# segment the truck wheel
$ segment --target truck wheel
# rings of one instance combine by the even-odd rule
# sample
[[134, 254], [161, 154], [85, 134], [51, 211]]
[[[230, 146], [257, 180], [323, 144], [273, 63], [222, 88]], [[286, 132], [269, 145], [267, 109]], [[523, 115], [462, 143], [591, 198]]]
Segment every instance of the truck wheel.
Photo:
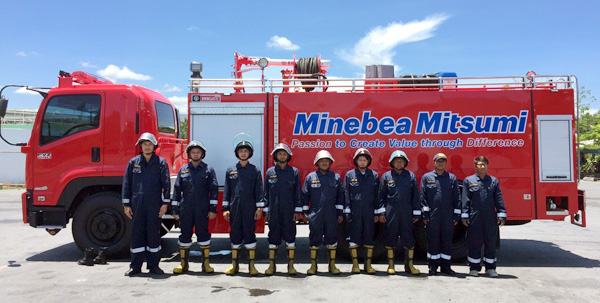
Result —
[[454, 228], [454, 231], [452, 245], [452, 260], [462, 262], [467, 258], [468, 250], [466, 238], [467, 227], [463, 225], [460, 221]]
[[85, 199], [77, 209], [73, 217], [72, 233], [76, 244], [82, 251], [92, 246], [97, 252], [100, 247], [108, 247], [107, 252], [109, 256], [121, 256], [128, 255], [131, 233], [131, 221], [126, 216], [123, 211], [120, 195], [113, 193], [104, 192], [95, 194]]
[[426, 259], [427, 249], [428, 246], [427, 241], [427, 235], [425, 225], [421, 219], [414, 224], [413, 236], [414, 235], [416, 245], [415, 250], [415, 259]]

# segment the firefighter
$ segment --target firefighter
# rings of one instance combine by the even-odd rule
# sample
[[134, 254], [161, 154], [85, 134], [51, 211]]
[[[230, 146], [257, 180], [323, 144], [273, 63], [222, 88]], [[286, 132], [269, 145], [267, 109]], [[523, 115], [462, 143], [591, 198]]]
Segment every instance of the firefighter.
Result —
[[438, 153], [433, 158], [434, 166], [434, 170], [423, 175], [420, 186], [421, 200], [423, 215], [423, 220], [426, 225], [428, 249], [427, 254], [430, 275], [436, 275], [438, 268], [441, 264], [441, 272], [452, 276], [456, 274], [451, 268], [451, 262], [452, 242], [454, 227], [460, 220], [460, 199], [457, 179], [454, 174], [445, 171], [447, 160], [446, 154]]
[[267, 275], [273, 275], [276, 270], [275, 258], [278, 247], [281, 243], [282, 239], [286, 242], [286, 247], [288, 254], [288, 274], [293, 275], [297, 274], [294, 264], [296, 227], [295, 222], [300, 219], [302, 212], [302, 204], [301, 199], [302, 195], [300, 175], [298, 169], [287, 164], [292, 158], [292, 152], [287, 144], [283, 143], [278, 143], [271, 153], [275, 161], [275, 165], [269, 168], [266, 173], [264, 187], [265, 206], [263, 210], [265, 217], [268, 221], [269, 227], [268, 242], [269, 240], [269, 266], [265, 273]]
[[507, 215], [506, 210], [498, 180], [494, 177], [487, 174], [489, 162], [486, 157], [480, 156], [474, 159], [476, 174], [469, 176], [464, 180], [462, 194], [462, 211], [461, 218], [463, 223], [467, 228], [468, 259], [470, 266], [469, 275], [477, 277], [481, 268], [481, 250], [484, 245], [484, 255], [483, 260], [485, 264], [486, 274], [490, 277], [498, 277], [496, 270], [496, 242], [498, 238], [498, 226], [502, 226], [506, 223]]
[[364, 269], [368, 274], [375, 274], [376, 270], [371, 265], [373, 251], [375, 243], [373, 239], [375, 223], [378, 221], [378, 214], [383, 212], [384, 208], [379, 206], [380, 202], [378, 198], [379, 184], [379, 178], [376, 172], [368, 168], [372, 161], [371, 153], [365, 148], [358, 148], [354, 154], [353, 161], [356, 168], [348, 171], [345, 176], [344, 180], [345, 194], [345, 207], [344, 212], [349, 223], [349, 246], [353, 262], [352, 273], [360, 273], [360, 268], [358, 264], [358, 255], [357, 250], [359, 245], [363, 245], [366, 249], [366, 255]]
[[337, 232], [338, 226], [343, 220], [344, 198], [344, 190], [341, 177], [336, 173], [329, 170], [334, 160], [330, 153], [324, 149], [316, 153], [314, 164], [318, 167], [317, 171], [309, 173], [305, 179], [303, 187], [303, 210], [307, 213], [310, 231], [309, 236], [310, 248], [311, 266], [306, 273], [313, 276], [317, 271], [317, 255], [320, 245], [324, 244], [328, 251], [329, 262], [328, 269], [331, 274], [338, 275], [340, 271], [335, 265], [337, 242]]
[[210, 266], [209, 259], [211, 236], [208, 229], [209, 221], [215, 218], [217, 213], [218, 193], [218, 183], [214, 169], [203, 161], [206, 155], [206, 148], [200, 141], [191, 141], [186, 148], [186, 152], [190, 162], [182, 166], [179, 170], [175, 184], [172, 199], [172, 208], [175, 219], [179, 220], [181, 232], [178, 243], [180, 251], [181, 260], [181, 264], [172, 270], [174, 274], [180, 274], [189, 270], [189, 254], [192, 243], [192, 236], [194, 229], [201, 249], [203, 258], [202, 263], [202, 271], [206, 273], [211, 273], [215, 270]]
[[255, 221], [262, 217], [262, 208], [264, 207], [262, 181], [261, 173], [255, 165], [249, 163], [249, 159], [252, 157], [254, 149], [252, 140], [246, 133], [240, 133], [234, 139], [234, 150], [236, 157], [240, 160], [236, 164], [228, 168], [226, 171], [223, 202], [223, 217], [230, 222], [230, 238], [232, 246], [232, 266], [224, 272], [228, 275], [233, 275], [239, 271], [239, 251], [243, 242], [248, 251], [249, 259], [249, 272], [251, 276], [255, 276], [259, 274], [255, 267], [256, 246], [255, 225]]
[[167, 212], [170, 201], [170, 175], [168, 166], [165, 160], [154, 153], [159, 144], [152, 133], [143, 133], [135, 144], [141, 147], [142, 153], [129, 161], [124, 176], [122, 190], [124, 212], [132, 221], [131, 242], [130, 246], [131, 258], [130, 269], [124, 274], [130, 277], [141, 273], [142, 264], [146, 258], [149, 273], [161, 275], [165, 273], [159, 268], [159, 251], [161, 250], [160, 239], [161, 218]]
[[394, 261], [394, 248], [398, 241], [398, 236], [400, 235], [402, 245], [404, 249], [405, 264], [405, 271], [413, 275], [419, 275], [420, 271], [414, 267], [413, 263], [415, 240], [413, 233], [414, 224], [421, 218], [421, 208], [417, 180], [414, 173], [405, 169], [409, 162], [407, 155], [402, 150], [397, 150], [392, 153], [389, 159], [391, 170], [383, 174], [380, 183], [380, 190], [379, 197], [382, 205], [385, 205], [385, 213], [381, 215], [379, 220], [386, 224], [385, 241], [389, 266], [387, 272], [391, 275], [395, 274]]

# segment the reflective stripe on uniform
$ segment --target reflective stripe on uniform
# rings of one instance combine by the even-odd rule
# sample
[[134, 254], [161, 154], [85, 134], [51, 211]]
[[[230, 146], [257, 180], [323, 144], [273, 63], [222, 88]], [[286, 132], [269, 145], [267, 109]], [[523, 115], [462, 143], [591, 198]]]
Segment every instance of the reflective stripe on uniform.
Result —
[[336, 206], [335, 204], [336, 209], [341, 210], [343, 210], [343, 205], [336, 204]]
[[496, 259], [485, 258], [484, 256], [483, 260], [484, 262], [492, 264], [491, 263], [497, 262], [496, 261]]
[[206, 246], [211, 244], [211, 240], [209, 239], [210, 240], [199, 242], [197, 243], [202, 246]]
[[421, 215], [421, 210], [413, 210], [413, 214], [414, 216], [418, 216]]
[[326, 245], [326, 247], [337, 247], [337, 243], [338, 244], [336, 241], [335, 243], [330, 245]]
[[382, 207], [378, 209], [375, 209], [374, 213], [376, 214], [380, 214], [385, 213], [385, 207]]
[[263, 202], [256, 202], [256, 207], [259, 208], [260, 208], [264, 207], [265, 203]]
[[222, 206], [223, 207], [228, 207], [229, 205], [229, 201], [223, 201]]
[[295, 242], [291, 242], [291, 243], [286, 242], [286, 246], [289, 247], [295, 247]]
[[156, 253], [160, 251], [161, 250], [161, 246], [159, 245], [158, 247], [154, 248], [146, 247], [146, 250], [152, 253]]
[[459, 209], [454, 209], [454, 214], [461, 214], [461, 210]]
[[192, 242], [187, 243], [183, 243], [179, 241], [178, 240], [178, 245], [182, 247], [190, 247], [192, 244]]
[[218, 204], [218, 200], [210, 200], [210, 205], [217, 205]]
[[449, 255], [444, 254], [440, 254], [441, 258], [445, 260], [451, 260], [451, 256]]
[[441, 255], [442, 254], [438, 254], [432, 255], [429, 253], [427, 253], [427, 258], [430, 259], [435, 260], [440, 259]]
[[172, 202], [171, 200], [171, 205], [174, 206], [178, 206], [178, 201], [173, 200]]
[[351, 213], [351, 209], [349, 208], [345, 208], [343, 212], [346, 213]]
[[140, 253], [145, 251], [145, 247], [140, 247], [138, 248], [130, 248], [130, 252], [133, 253]]
[[122, 203], [125, 204], [129, 204], [130, 203], [130, 199], [122, 199]]
[[166, 198], [163, 198], [163, 203], [167, 203], [171, 202], [170, 199]]
[[431, 209], [427, 206], [423, 206], [422, 209], [423, 212], [429, 212], [430, 210]]
[[269, 207], [264, 207], [263, 210], [263, 212], [268, 213], [269, 209]]
[[251, 248], [255, 248], [257, 244], [257, 242], [252, 243], [246, 244], [244, 245], [247, 249]]
[[295, 207], [294, 211], [297, 212], [302, 212], [303, 211], [302, 207]]
[[469, 257], [467, 259], [469, 263], [473, 263], [476, 264], [481, 263], [481, 258], [476, 259]]
[[309, 210], [309, 206], [305, 205], [302, 207], [303, 211], [308, 211]]
[[498, 213], [497, 214], [498, 218], [506, 218], [507, 216], [508, 215], [504, 212], [500, 212]]
[[273, 244], [269, 244], [269, 249], [273, 249], [279, 247], [277, 245]]
[[462, 213], [461, 216], [461, 218], [469, 218], [469, 214], [467, 213]]
[[239, 249], [241, 246], [241, 244], [233, 244], [232, 242], [232, 249]]

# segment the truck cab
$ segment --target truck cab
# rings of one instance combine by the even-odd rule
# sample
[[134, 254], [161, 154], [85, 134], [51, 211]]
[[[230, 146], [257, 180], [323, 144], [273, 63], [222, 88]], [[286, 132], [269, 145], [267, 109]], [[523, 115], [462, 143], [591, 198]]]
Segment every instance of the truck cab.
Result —
[[[29, 142], [20, 149], [26, 156], [26, 191], [22, 196], [24, 222], [36, 228], [44, 228], [53, 234], [64, 228], [71, 219], [74, 239], [78, 247], [83, 250], [89, 247], [108, 247], [108, 253], [112, 255], [128, 251], [130, 239], [130, 220], [124, 215], [120, 197], [123, 176], [128, 160], [141, 152], [136, 144], [137, 138], [146, 131], [155, 135], [160, 143], [156, 153], [167, 161], [173, 177], [181, 166], [185, 162], [182, 158], [186, 141], [178, 138], [180, 133], [178, 112], [168, 99], [156, 92], [136, 85], [115, 84], [111, 82], [83, 72], [61, 73], [59, 77], [59, 85], [49, 90], [45, 95], [37, 115]], [[175, 224], [171, 216], [167, 216], [162, 227], [167, 231]]]

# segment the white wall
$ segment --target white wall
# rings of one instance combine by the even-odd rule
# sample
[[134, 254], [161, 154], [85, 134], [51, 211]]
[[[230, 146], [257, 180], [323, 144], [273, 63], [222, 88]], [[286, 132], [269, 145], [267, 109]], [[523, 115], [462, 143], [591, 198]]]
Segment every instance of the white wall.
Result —
[[[17, 183], [25, 183], [25, 155], [20, 152], [20, 147], [8, 145], [7, 143], [0, 139], [0, 183], [4, 182]], [[2, 129], [2, 136], [7, 140], [12, 143], [28, 142], [31, 134], [31, 129], [8, 129], [4, 127]]]

